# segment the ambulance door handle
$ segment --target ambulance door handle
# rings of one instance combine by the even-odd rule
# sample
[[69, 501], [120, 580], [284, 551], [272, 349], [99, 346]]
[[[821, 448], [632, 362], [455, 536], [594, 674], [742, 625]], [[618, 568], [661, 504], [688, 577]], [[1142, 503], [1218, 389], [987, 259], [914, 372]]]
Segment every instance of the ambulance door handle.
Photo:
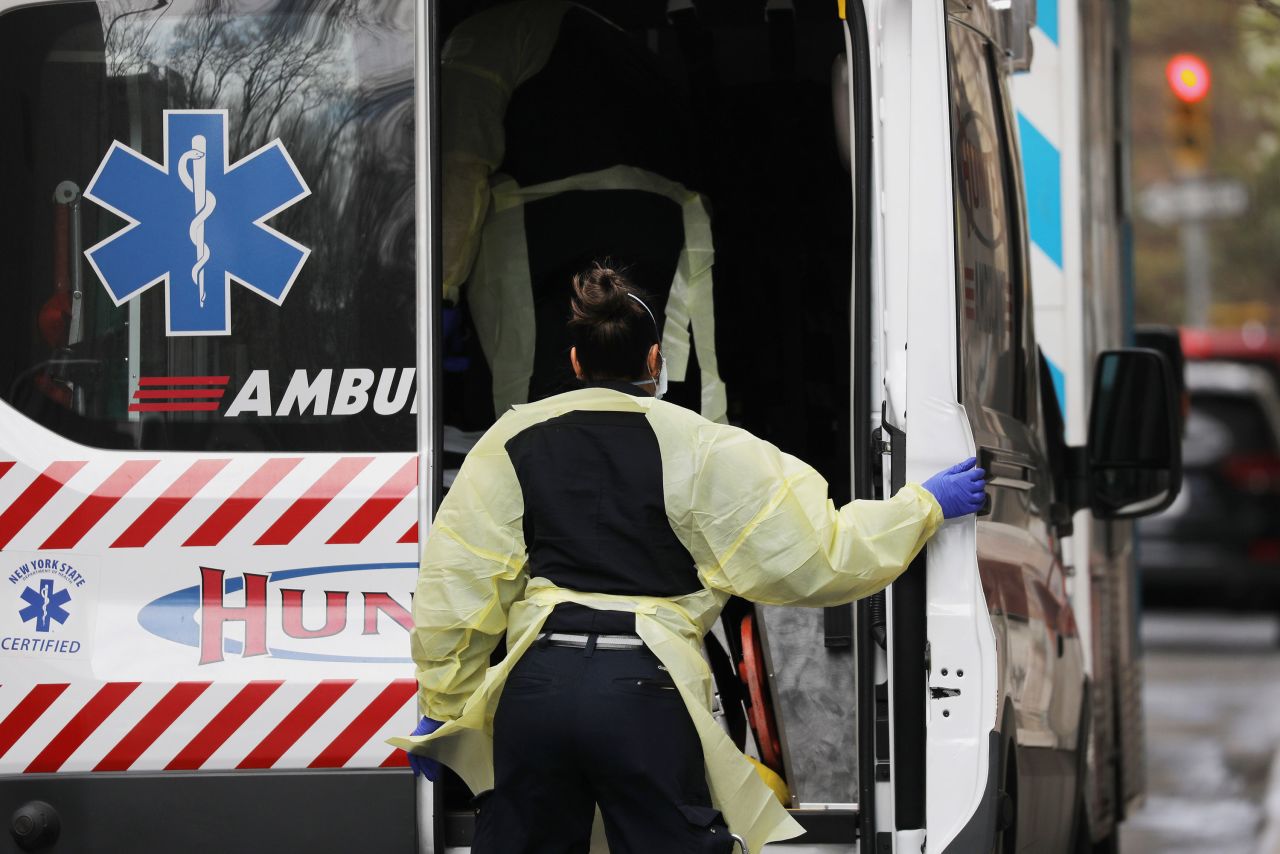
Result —
[[980, 447], [978, 455], [979, 466], [987, 472], [987, 487], [1006, 488], [1021, 491], [1030, 491], [1034, 486], [1031, 476], [1033, 468], [1030, 464], [1004, 451], [985, 447]]

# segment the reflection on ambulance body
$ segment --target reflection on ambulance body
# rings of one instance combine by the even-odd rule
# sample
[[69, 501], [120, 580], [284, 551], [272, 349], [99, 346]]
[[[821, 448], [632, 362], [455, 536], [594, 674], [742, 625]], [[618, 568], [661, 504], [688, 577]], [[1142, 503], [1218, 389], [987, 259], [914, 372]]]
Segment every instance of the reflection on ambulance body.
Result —
[[671, 398], [720, 420], [727, 409], [715, 359], [711, 281], [713, 254], [708, 206], [692, 186], [691, 129], [681, 95], [646, 47], [605, 17], [578, 5], [532, 0], [497, 6], [465, 19], [444, 45], [441, 79], [443, 183], [444, 290], [447, 332], [474, 329], [492, 377], [491, 410], [479, 371], [453, 384], [466, 403], [450, 408], [472, 429], [486, 424], [510, 406], [575, 387], [566, 356], [570, 344], [565, 326], [572, 275], [596, 259], [611, 258], [651, 297], [655, 310], [666, 314], [663, 342], [674, 385]]
[[[4, 399], [34, 420], [70, 438], [98, 447], [255, 450], [413, 449], [417, 430], [407, 402], [393, 419], [368, 410], [339, 420], [327, 405], [281, 407], [281, 395], [295, 373], [304, 370], [309, 385], [326, 385], [335, 369], [364, 369], [398, 390], [413, 358], [413, 121], [411, 3], [384, 0], [368, 5], [369, 19], [319, 27], [323, 15], [341, 16], [344, 2], [315, 3], [315, 13], [284, 10], [261, 0], [216, 5], [198, 0], [175, 0], [154, 10], [111, 3], [24, 8], [7, 13], [0, 111], [25, 119], [0, 133], [0, 158], [27, 168], [0, 171], [0, 251], [13, 287], [0, 366]], [[119, 233], [125, 221], [85, 195], [113, 142], [163, 166], [167, 110], [225, 110], [229, 166], [279, 139], [310, 194], [269, 220], [270, 226], [311, 252], [279, 304], [232, 283], [227, 333], [182, 337], [166, 335], [169, 289], [193, 288], [187, 256], [168, 280], [114, 302], [84, 254]], [[141, 379], [174, 376], [225, 377], [221, 408], [183, 411], [139, 410], [134, 394]], [[209, 233], [215, 267], [224, 261], [230, 240]], [[265, 386], [255, 399], [231, 411], [246, 385]], [[234, 199], [222, 198], [216, 217], [234, 208]], [[220, 271], [216, 288], [206, 281], [212, 299], [221, 299]], [[189, 250], [184, 206], [181, 251]], [[82, 296], [71, 306], [67, 295], [78, 286]], [[270, 371], [274, 395], [259, 378]], [[165, 249], [148, 243], [142, 257]]]

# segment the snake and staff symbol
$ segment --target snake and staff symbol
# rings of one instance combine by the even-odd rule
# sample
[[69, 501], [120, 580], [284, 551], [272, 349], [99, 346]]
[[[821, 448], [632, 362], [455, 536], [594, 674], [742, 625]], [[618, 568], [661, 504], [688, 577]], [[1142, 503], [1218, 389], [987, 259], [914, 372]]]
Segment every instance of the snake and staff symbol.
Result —
[[179, 176], [183, 184], [193, 195], [195, 213], [188, 230], [190, 239], [196, 251], [196, 259], [191, 271], [192, 281], [198, 287], [200, 308], [204, 308], [206, 297], [204, 269], [211, 257], [210, 249], [205, 240], [205, 224], [214, 211], [217, 201], [216, 196], [208, 190], [206, 182], [207, 158], [207, 141], [204, 135], [194, 135], [191, 141], [191, 149], [181, 156], [178, 166]]

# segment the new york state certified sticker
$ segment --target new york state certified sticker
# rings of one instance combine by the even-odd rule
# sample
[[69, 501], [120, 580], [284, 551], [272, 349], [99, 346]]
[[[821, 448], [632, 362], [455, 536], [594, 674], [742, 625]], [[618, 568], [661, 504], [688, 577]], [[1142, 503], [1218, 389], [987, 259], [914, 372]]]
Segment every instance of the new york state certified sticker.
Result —
[[6, 552], [0, 553], [0, 652], [0, 657], [59, 658], [76, 658], [89, 655], [97, 600], [97, 567], [94, 557], [56, 552]]

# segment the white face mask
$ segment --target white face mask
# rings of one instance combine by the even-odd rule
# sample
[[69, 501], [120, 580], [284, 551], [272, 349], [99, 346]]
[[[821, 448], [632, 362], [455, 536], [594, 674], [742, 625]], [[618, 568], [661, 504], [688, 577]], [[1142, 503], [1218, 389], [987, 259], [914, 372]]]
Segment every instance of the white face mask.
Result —
[[[665, 357], [660, 354], [661, 367], [657, 378], [633, 382], [637, 386], [646, 386], [651, 385], [655, 387], [653, 396], [657, 399], [662, 399], [668, 389], [668, 375]], [[654, 324], [655, 334], [659, 333], [655, 317], [645, 302], [633, 294], [626, 294], [641, 305], [649, 315]]]
[[668, 375], [665, 357], [660, 355], [661, 363], [660, 371], [657, 378], [634, 382], [633, 385], [640, 386], [655, 385], [654, 396], [657, 400], [663, 398], [668, 389]]

